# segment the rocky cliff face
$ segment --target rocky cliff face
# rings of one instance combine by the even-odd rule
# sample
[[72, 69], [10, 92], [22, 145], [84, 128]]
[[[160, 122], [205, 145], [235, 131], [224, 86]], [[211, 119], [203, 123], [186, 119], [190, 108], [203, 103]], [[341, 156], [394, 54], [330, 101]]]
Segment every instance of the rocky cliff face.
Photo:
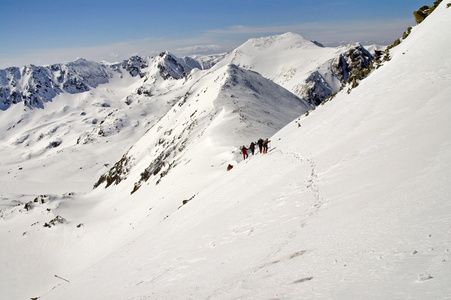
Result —
[[17, 103], [22, 102], [26, 105], [43, 108], [43, 102], [48, 101], [57, 95], [62, 92], [62, 90], [57, 83], [57, 79], [52, 76], [52, 72], [50, 68], [33, 66], [35, 65], [31, 65], [21, 69], [14, 67], [5, 69], [0, 71], [0, 80], [1, 84], [0, 89], [0, 109], [5, 110], [10, 106]]
[[374, 58], [374, 56], [366, 49], [361, 45], [357, 44], [340, 54], [340, 55], [334, 62], [331, 68], [337, 78], [342, 83], [346, 83], [351, 75], [355, 74], [369, 67]]
[[119, 64], [113, 65], [112, 68], [118, 72], [120, 72], [121, 68], [126, 71], [132, 76], [134, 77], [139, 75], [141, 78], [145, 76], [145, 72], [142, 70], [148, 67], [149, 65], [147, 61], [141, 57], [137, 56], [134, 56], [129, 59], [124, 61]]
[[306, 80], [299, 93], [301, 97], [305, 99], [312, 105], [319, 105], [324, 100], [345, 85], [350, 77], [368, 68], [375, 57], [361, 45], [357, 44], [344, 48], [342, 52], [335, 58], [326, 62], [309, 76]]

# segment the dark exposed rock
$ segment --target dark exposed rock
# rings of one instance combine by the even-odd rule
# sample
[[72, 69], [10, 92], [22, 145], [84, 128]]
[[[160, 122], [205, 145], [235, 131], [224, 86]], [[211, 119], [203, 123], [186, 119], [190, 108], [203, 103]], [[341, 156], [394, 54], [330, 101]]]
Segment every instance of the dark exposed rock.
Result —
[[[337, 57], [331, 61], [325, 63], [330, 66], [329, 71], [331, 76], [337, 80], [339, 86], [344, 86], [348, 81], [350, 77], [354, 77], [368, 68], [375, 57], [361, 45], [357, 44], [343, 52]], [[316, 106], [322, 103], [327, 98], [334, 93], [338, 91], [336, 87], [331, 84], [330, 79], [327, 80], [324, 73], [319, 71], [314, 71], [306, 80], [301, 96], [311, 104]]]
[[129, 59], [122, 62], [121, 64], [122, 68], [129, 72], [130, 75], [134, 77], [139, 75], [141, 78], [145, 76], [145, 74], [142, 70], [148, 67], [148, 65], [146, 61], [142, 58], [138, 56], [134, 56]]
[[130, 171], [130, 158], [126, 155], [124, 155], [121, 160], [120, 160], [106, 173], [102, 175], [94, 186], [94, 188], [96, 188], [102, 184], [106, 182], [106, 188], [110, 186], [112, 184], [119, 184], [122, 180], [126, 178], [126, 177]]
[[67, 223], [66, 219], [59, 215], [47, 223], [44, 224], [43, 227], [47, 227], [49, 228], [58, 224], [62, 224]]

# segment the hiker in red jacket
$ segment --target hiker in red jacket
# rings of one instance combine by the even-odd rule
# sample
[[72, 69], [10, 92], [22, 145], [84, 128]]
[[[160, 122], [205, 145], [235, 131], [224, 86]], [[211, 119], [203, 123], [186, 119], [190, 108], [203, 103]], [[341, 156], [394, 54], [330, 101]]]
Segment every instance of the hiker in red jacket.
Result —
[[247, 150], [249, 150], [243, 145], [241, 149], [241, 150], [243, 154], [243, 160], [245, 160], [248, 156]]

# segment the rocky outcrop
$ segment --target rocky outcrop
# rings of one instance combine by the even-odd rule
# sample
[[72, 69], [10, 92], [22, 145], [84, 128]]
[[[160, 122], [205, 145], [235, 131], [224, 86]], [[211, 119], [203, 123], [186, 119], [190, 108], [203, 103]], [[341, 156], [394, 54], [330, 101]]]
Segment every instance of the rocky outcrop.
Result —
[[352, 77], [369, 68], [370, 65], [374, 58], [374, 56], [361, 45], [357, 44], [347, 48], [335, 58], [323, 64], [323, 65], [319, 70], [315, 71], [306, 79], [305, 84], [302, 88], [300, 93], [302, 98], [311, 104], [317, 106], [324, 100], [337, 91], [347, 83], [350, 77]]

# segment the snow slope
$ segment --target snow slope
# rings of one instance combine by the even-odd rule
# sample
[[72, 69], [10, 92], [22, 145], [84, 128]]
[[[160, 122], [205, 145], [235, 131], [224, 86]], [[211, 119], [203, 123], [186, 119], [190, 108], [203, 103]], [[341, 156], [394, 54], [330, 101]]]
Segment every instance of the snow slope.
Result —
[[[207, 184], [201, 180], [203, 173], [208, 178], [207, 182], [211, 180], [209, 172], [212, 166], [221, 166], [239, 159], [239, 146], [262, 137], [266, 137], [271, 135], [302, 113], [308, 111], [311, 107], [303, 101], [283, 88], [254, 72], [242, 69], [234, 65], [227, 65], [221, 68], [213, 70], [197, 79], [191, 79], [194, 83], [182, 99], [145, 134], [108, 173], [104, 175], [95, 186], [112, 185], [135, 183], [129, 190], [133, 193], [151, 178], [155, 178], [156, 185], [170, 177], [179, 189], [193, 190], [193, 182], [188, 182], [186, 188], [180, 180], [181, 175], [172, 177], [172, 169], [179, 169], [182, 164], [184, 170], [192, 173], [197, 172], [196, 183], [202, 183], [198, 189]], [[192, 193], [197, 193], [196, 188]]]
[[[10, 203], [19, 205], [2, 211], [2, 216], [6, 221], [4, 229], [6, 233], [12, 230], [25, 239], [16, 242], [16, 235], [6, 236], [5, 241], [9, 246], [4, 251], [2, 257], [9, 259], [22, 259], [24, 264], [33, 266], [29, 272], [35, 275], [44, 270], [45, 276], [30, 283], [30, 289], [41, 293], [52, 288], [52, 283], [47, 281], [50, 272], [57, 272], [59, 261], [71, 260], [70, 264], [61, 267], [76, 273], [102, 258], [115, 248], [136, 237], [145, 227], [131, 224], [147, 224], [150, 228], [155, 221], [145, 222], [152, 215], [156, 215], [159, 222], [161, 214], [167, 215], [176, 211], [184, 199], [188, 199], [210, 184], [224, 171], [227, 163], [239, 159], [238, 147], [247, 142], [251, 135], [255, 140], [260, 136], [270, 136], [299, 115], [312, 108], [306, 103], [288, 91], [258, 74], [232, 65], [228, 65], [215, 71], [191, 73], [185, 80], [166, 80], [158, 76], [160, 72], [151, 72], [144, 78], [140, 88], [160, 97], [151, 96], [152, 103], [158, 100], [173, 105], [171, 110], [157, 110], [157, 112], [166, 111], [146, 131], [136, 143], [132, 139], [148, 125], [124, 126], [120, 134], [107, 134], [107, 141], [114, 143], [116, 151], [99, 144], [106, 136], [97, 141], [98, 128], [96, 128], [94, 137], [82, 135], [78, 140], [88, 140], [87, 144], [77, 143], [75, 147], [79, 151], [95, 150], [101, 157], [101, 151], [109, 150], [108, 157], [128, 152], [105, 175], [107, 183], [99, 180], [97, 189], [84, 195], [81, 183], [67, 191], [68, 186], [60, 184], [63, 179], [74, 182], [74, 178], [58, 178], [58, 174], [51, 172], [39, 177], [30, 172], [28, 164], [24, 165], [26, 177], [21, 179], [29, 185], [31, 179], [48, 180], [49, 184], [37, 187], [32, 185], [25, 196], [20, 196], [21, 185], [4, 182], [5, 187], [11, 185], [14, 190], [4, 194], [6, 199], [19, 199]], [[129, 109], [115, 109], [107, 115], [130, 114], [122, 119], [130, 122], [144, 107], [132, 99]], [[3, 279], [17, 283], [29, 277], [11, 265]], [[73, 161], [57, 161], [63, 156], [54, 154], [46, 158], [67, 173], [66, 164], [73, 164]], [[68, 230], [61, 234], [65, 241], [55, 249], [58, 239], [53, 231], [62, 225]], [[154, 208], [147, 196], [149, 190], [156, 202], [168, 202], [160, 208]], [[195, 181], [180, 182], [180, 178], [191, 178], [195, 172], [199, 173]], [[26, 254], [37, 243], [39, 249], [32, 257]], [[45, 189], [52, 191], [36, 198], [32, 194]], [[10, 290], [5, 288], [12, 297], [21, 295], [21, 290]], [[83, 157], [77, 156], [84, 163], [95, 169], [94, 161], [83, 161]], [[121, 178], [106, 190], [111, 178]], [[31, 143], [24, 148], [30, 151], [39, 147]], [[123, 102], [110, 105], [118, 108], [129, 105]], [[69, 147], [59, 150], [67, 155], [71, 153]], [[79, 180], [90, 180], [79, 171]], [[122, 199], [130, 199], [134, 202], [132, 206]], [[119, 231], [111, 238], [112, 228]], [[118, 94], [118, 99], [124, 99], [125, 94]], [[90, 233], [79, 235], [86, 228]], [[104, 90], [98, 89], [99, 95], [104, 95]], [[15, 252], [18, 244], [25, 245]], [[44, 172], [42, 168], [35, 167], [37, 171]], [[67, 142], [67, 138], [62, 138], [62, 144]], [[74, 188], [82, 189], [74, 194]], [[95, 160], [96, 156], [85, 154]], [[210, 172], [213, 167], [217, 175]], [[144, 97], [140, 101], [150, 101]], [[113, 90], [118, 93], [118, 86]]]
[[[361, 299], [446, 299], [451, 293], [451, 211], [449, 182], [451, 155], [450, 122], [451, 62], [448, 52], [451, 42], [450, 10], [443, 2], [427, 19], [413, 29], [409, 37], [391, 51], [391, 60], [375, 71], [349, 94], [342, 92], [323, 106], [291, 122], [279, 131], [275, 109], [303, 109], [297, 97], [279, 104], [272, 102], [278, 87], [258, 84], [265, 82], [257, 75], [233, 65], [218, 66], [208, 74], [193, 72], [189, 91], [156, 124], [124, 155], [130, 158], [129, 170], [119, 183], [106, 188], [103, 183], [91, 192], [83, 194], [55, 194], [39, 198], [30, 211], [24, 211], [23, 205], [3, 209], [0, 221], [2, 271], [0, 281], [0, 298], [17, 299], [36, 297], [43, 299], [300, 299]], [[141, 173], [155, 158], [174, 146], [185, 146], [176, 156], [171, 150], [161, 171], [176, 162], [158, 184], [156, 175], [143, 182], [138, 190], [130, 194]], [[270, 153], [256, 155], [243, 162], [236, 150], [239, 145], [271, 133]], [[48, 228], [41, 226], [59, 215], [67, 220]], [[259, 123], [266, 110], [272, 123]], [[235, 167], [229, 172], [224, 170], [230, 161]], [[258, 105], [257, 116], [249, 108]], [[42, 181], [53, 179], [43, 174]]]

